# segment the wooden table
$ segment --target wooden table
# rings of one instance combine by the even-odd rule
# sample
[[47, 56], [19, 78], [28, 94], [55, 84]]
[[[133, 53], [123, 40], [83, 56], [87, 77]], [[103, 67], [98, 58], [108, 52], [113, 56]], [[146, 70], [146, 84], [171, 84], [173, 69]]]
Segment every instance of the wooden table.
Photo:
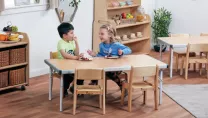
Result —
[[116, 59], [112, 59], [98, 58], [98, 57], [93, 59], [93, 61], [83, 61], [73, 60], [49, 59], [45, 60], [45, 63], [50, 67], [49, 86], [49, 100], [53, 99], [52, 98], [52, 92], [53, 70], [61, 75], [60, 80], [61, 80], [60, 85], [60, 111], [63, 111], [63, 106], [62, 108], [63, 100], [62, 102], [63, 94], [63, 74], [75, 73], [74, 72], [76, 67], [77, 68], [103, 68], [106, 72], [113, 71], [121, 71], [130, 70], [131, 68], [131, 66], [137, 66], [142, 67], [158, 65], [160, 69], [160, 89], [159, 102], [161, 105], [162, 101], [162, 85], [163, 73], [163, 69], [167, 68], [167, 64], [166, 64], [147, 55], [130, 55], [126, 56], [121, 57], [123, 58]]
[[169, 64], [170, 68], [169, 66], [170, 72], [170, 78], [172, 78], [172, 74], [173, 62], [173, 49], [176, 48], [186, 48], [188, 44], [208, 44], [208, 36], [192, 36], [188, 37], [159, 37], [158, 39], [160, 46], [160, 58], [162, 61], [162, 45], [166, 45], [170, 46], [170, 66]]

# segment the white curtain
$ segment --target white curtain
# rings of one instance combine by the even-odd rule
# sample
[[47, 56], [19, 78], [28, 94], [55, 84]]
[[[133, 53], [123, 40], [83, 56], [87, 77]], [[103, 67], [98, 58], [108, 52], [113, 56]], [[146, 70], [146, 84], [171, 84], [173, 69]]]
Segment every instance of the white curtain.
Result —
[[0, 12], [4, 10], [5, 8], [4, 0], [0, 0]]
[[58, 8], [59, 4], [59, 0], [50, 0], [50, 9], [53, 9]]

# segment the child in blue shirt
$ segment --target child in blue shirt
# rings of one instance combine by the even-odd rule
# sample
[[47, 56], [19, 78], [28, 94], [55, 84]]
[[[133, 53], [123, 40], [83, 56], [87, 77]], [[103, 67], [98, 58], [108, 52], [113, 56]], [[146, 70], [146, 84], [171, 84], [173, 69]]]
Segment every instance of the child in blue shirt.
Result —
[[[118, 42], [116, 42], [116, 30], [111, 26], [113, 25], [108, 24], [100, 27], [99, 37], [102, 43], [99, 44], [99, 48], [100, 50], [98, 54], [89, 50], [88, 49], [88, 54], [95, 57], [95, 56], [99, 57], [116, 56], [120, 56], [124, 55], [131, 54], [131, 51], [132, 52], [130, 48]], [[125, 79], [118, 78], [120, 77], [118, 76], [123, 72], [120, 71], [116, 72], [108, 72], [107, 71], [106, 76], [112, 80], [117, 83], [117, 84], [120, 88], [121, 91], [122, 89], [122, 83], [125, 82], [126, 82], [127, 78], [126, 76]], [[97, 81], [96, 80], [92, 80], [90, 84], [92, 85], [96, 85], [97, 83]]]

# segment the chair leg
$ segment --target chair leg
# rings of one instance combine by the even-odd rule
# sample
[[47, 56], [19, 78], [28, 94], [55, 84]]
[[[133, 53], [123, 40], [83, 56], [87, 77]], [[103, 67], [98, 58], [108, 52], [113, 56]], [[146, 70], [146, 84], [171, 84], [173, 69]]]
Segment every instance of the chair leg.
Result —
[[102, 107], [102, 95], [100, 93], [99, 98], [99, 106], [101, 110]]
[[103, 105], [102, 109], [103, 107], [103, 114], [105, 114], [105, 99], [106, 101], [105, 96], [105, 91], [104, 91], [102, 96], [103, 98], [102, 99], [103, 103], [102, 107]]
[[181, 65], [180, 74], [181, 75], [183, 75], [183, 71], [184, 63], [184, 57], [182, 57]]
[[107, 93], [107, 79], [105, 77], [105, 96]]
[[199, 73], [201, 77], [202, 74], [202, 63], [200, 63], [199, 66]]
[[186, 62], [185, 67], [185, 78], [187, 81], [188, 75], [188, 62]]
[[128, 89], [128, 94], [129, 92], [128, 99], [128, 111], [131, 112], [132, 110], [132, 90], [130, 89]]
[[157, 87], [154, 91], [154, 95], [155, 105], [155, 110], [158, 110], [158, 89]]
[[194, 70], [196, 73], [196, 63], [194, 63]]
[[124, 105], [124, 99], [125, 89], [123, 85], [122, 89], [121, 98], [121, 105]]
[[176, 54], [176, 72], [178, 72], [178, 66], [179, 60], [179, 56], [180, 55]]
[[75, 91], [74, 95], [73, 104], [73, 115], [77, 114], [76, 113], [76, 109], [77, 99], [77, 93]]
[[208, 78], [208, 64], [206, 64], [206, 68], [207, 74], [207, 80]]
[[146, 96], [147, 92], [145, 89], [143, 92], [144, 96], [143, 94], [143, 104], [146, 104], [147, 94]]

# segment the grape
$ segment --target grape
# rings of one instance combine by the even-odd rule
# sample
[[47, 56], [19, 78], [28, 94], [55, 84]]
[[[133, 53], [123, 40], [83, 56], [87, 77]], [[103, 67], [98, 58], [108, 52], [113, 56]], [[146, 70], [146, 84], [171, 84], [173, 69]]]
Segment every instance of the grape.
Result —
[[7, 27], [5, 27], [4, 26], [3, 31], [8, 31]]
[[11, 29], [12, 27], [12, 32], [18, 32], [18, 30], [17, 26], [12, 26]]

